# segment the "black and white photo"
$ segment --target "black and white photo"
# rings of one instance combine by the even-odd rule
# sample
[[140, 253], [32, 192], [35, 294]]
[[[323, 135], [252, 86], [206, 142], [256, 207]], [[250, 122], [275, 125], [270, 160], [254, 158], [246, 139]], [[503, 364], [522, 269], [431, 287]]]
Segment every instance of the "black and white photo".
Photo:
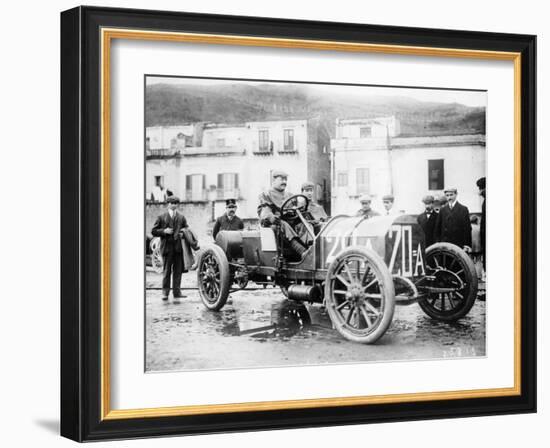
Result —
[[486, 288], [484, 232], [486, 169], [486, 92], [472, 90], [217, 79], [150, 75], [145, 77], [145, 222], [146, 236], [145, 333], [146, 371], [200, 370], [485, 357]]

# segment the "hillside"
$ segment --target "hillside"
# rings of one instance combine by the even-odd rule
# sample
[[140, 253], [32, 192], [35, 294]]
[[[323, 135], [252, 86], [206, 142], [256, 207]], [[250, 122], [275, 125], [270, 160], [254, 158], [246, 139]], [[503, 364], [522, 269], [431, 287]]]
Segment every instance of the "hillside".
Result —
[[485, 107], [470, 107], [455, 103], [443, 103], [425, 102], [405, 97], [393, 96], [370, 96], [365, 99], [347, 95], [323, 95], [305, 86], [293, 84], [265, 84], [255, 85], [235, 83], [215, 86], [159, 84], [147, 86], [146, 93], [146, 126], [161, 125], [174, 125], [192, 122], [242, 123], [248, 121], [255, 121], [317, 117], [333, 129], [336, 118], [350, 118], [395, 115], [401, 122], [402, 135], [418, 136], [475, 133], [485, 134]]

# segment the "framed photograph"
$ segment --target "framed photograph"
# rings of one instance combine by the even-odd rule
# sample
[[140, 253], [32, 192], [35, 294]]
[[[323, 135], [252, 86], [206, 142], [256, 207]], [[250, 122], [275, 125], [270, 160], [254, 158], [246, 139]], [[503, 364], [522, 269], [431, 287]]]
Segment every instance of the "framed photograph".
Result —
[[80, 7], [61, 13], [62, 322], [61, 435], [81, 441], [536, 412], [536, 121], [535, 36], [88, 7]]

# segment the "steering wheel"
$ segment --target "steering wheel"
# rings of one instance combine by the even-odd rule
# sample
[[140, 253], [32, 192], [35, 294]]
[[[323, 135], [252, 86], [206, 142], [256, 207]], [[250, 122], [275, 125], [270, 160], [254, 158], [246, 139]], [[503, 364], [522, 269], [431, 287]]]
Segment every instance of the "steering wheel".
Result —
[[[301, 194], [297, 194], [288, 198], [282, 205], [280, 209], [281, 211], [281, 217], [284, 218], [291, 219], [297, 217], [297, 210], [302, 214], [307, 211], [310, 201], [305, 195]], [[305, 202], [300, 205], [298, 201], [301, 197]]]

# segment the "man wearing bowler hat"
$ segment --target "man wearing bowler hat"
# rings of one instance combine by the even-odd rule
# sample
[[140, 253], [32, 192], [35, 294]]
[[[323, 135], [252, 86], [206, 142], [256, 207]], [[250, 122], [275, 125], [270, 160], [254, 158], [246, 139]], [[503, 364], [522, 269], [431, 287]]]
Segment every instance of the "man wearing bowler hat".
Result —
[[236, 215], [237, 205], [235, 199], [226, 199], [226, 210], [224, 214], [216, 219], [213, 229], [213, 237], [215, 241], [217, 234], [221, 231], [235, 231], [244, 229], [244, 224], [242, 220]]
[[151, 232], [153, 236], [160, 236], [160, 250], [163, 260], [162, 300], [168, 300], [170, 289], [170, 281], [172, 281], [173, 298], [179, 298], [184, 297], [181, 292], [181, 278], [184, 266], [182, 242], [183, 229], [188, 227], [186, 219], [177, 209], [179, 202], [179, 197], [172, 196], [167, 199], [167, 208], [165, 212], [157, 217]]
[[438, 222], [436, 226], [436, 240], [443, 242], [448, 242], [458, 246], [468, 253], [471, 253], [472, 241], [472, 230], [468, 208], [458, 202], [457, 197], [458, 192], [456, 188], [448, 188], [444, 190], [447, 200], [447, 204], [441, 208]]
[[425, 247], [429, 247], [436, 242], [434, 233], [438, 218], [438, 213], [434, 209], [434, 197], [431, 195], [426, 195], [422, 200], [425, 208], [424, 212], [418, 215], [417, 222], [422, 228], [424, 232], [425, 236]]

